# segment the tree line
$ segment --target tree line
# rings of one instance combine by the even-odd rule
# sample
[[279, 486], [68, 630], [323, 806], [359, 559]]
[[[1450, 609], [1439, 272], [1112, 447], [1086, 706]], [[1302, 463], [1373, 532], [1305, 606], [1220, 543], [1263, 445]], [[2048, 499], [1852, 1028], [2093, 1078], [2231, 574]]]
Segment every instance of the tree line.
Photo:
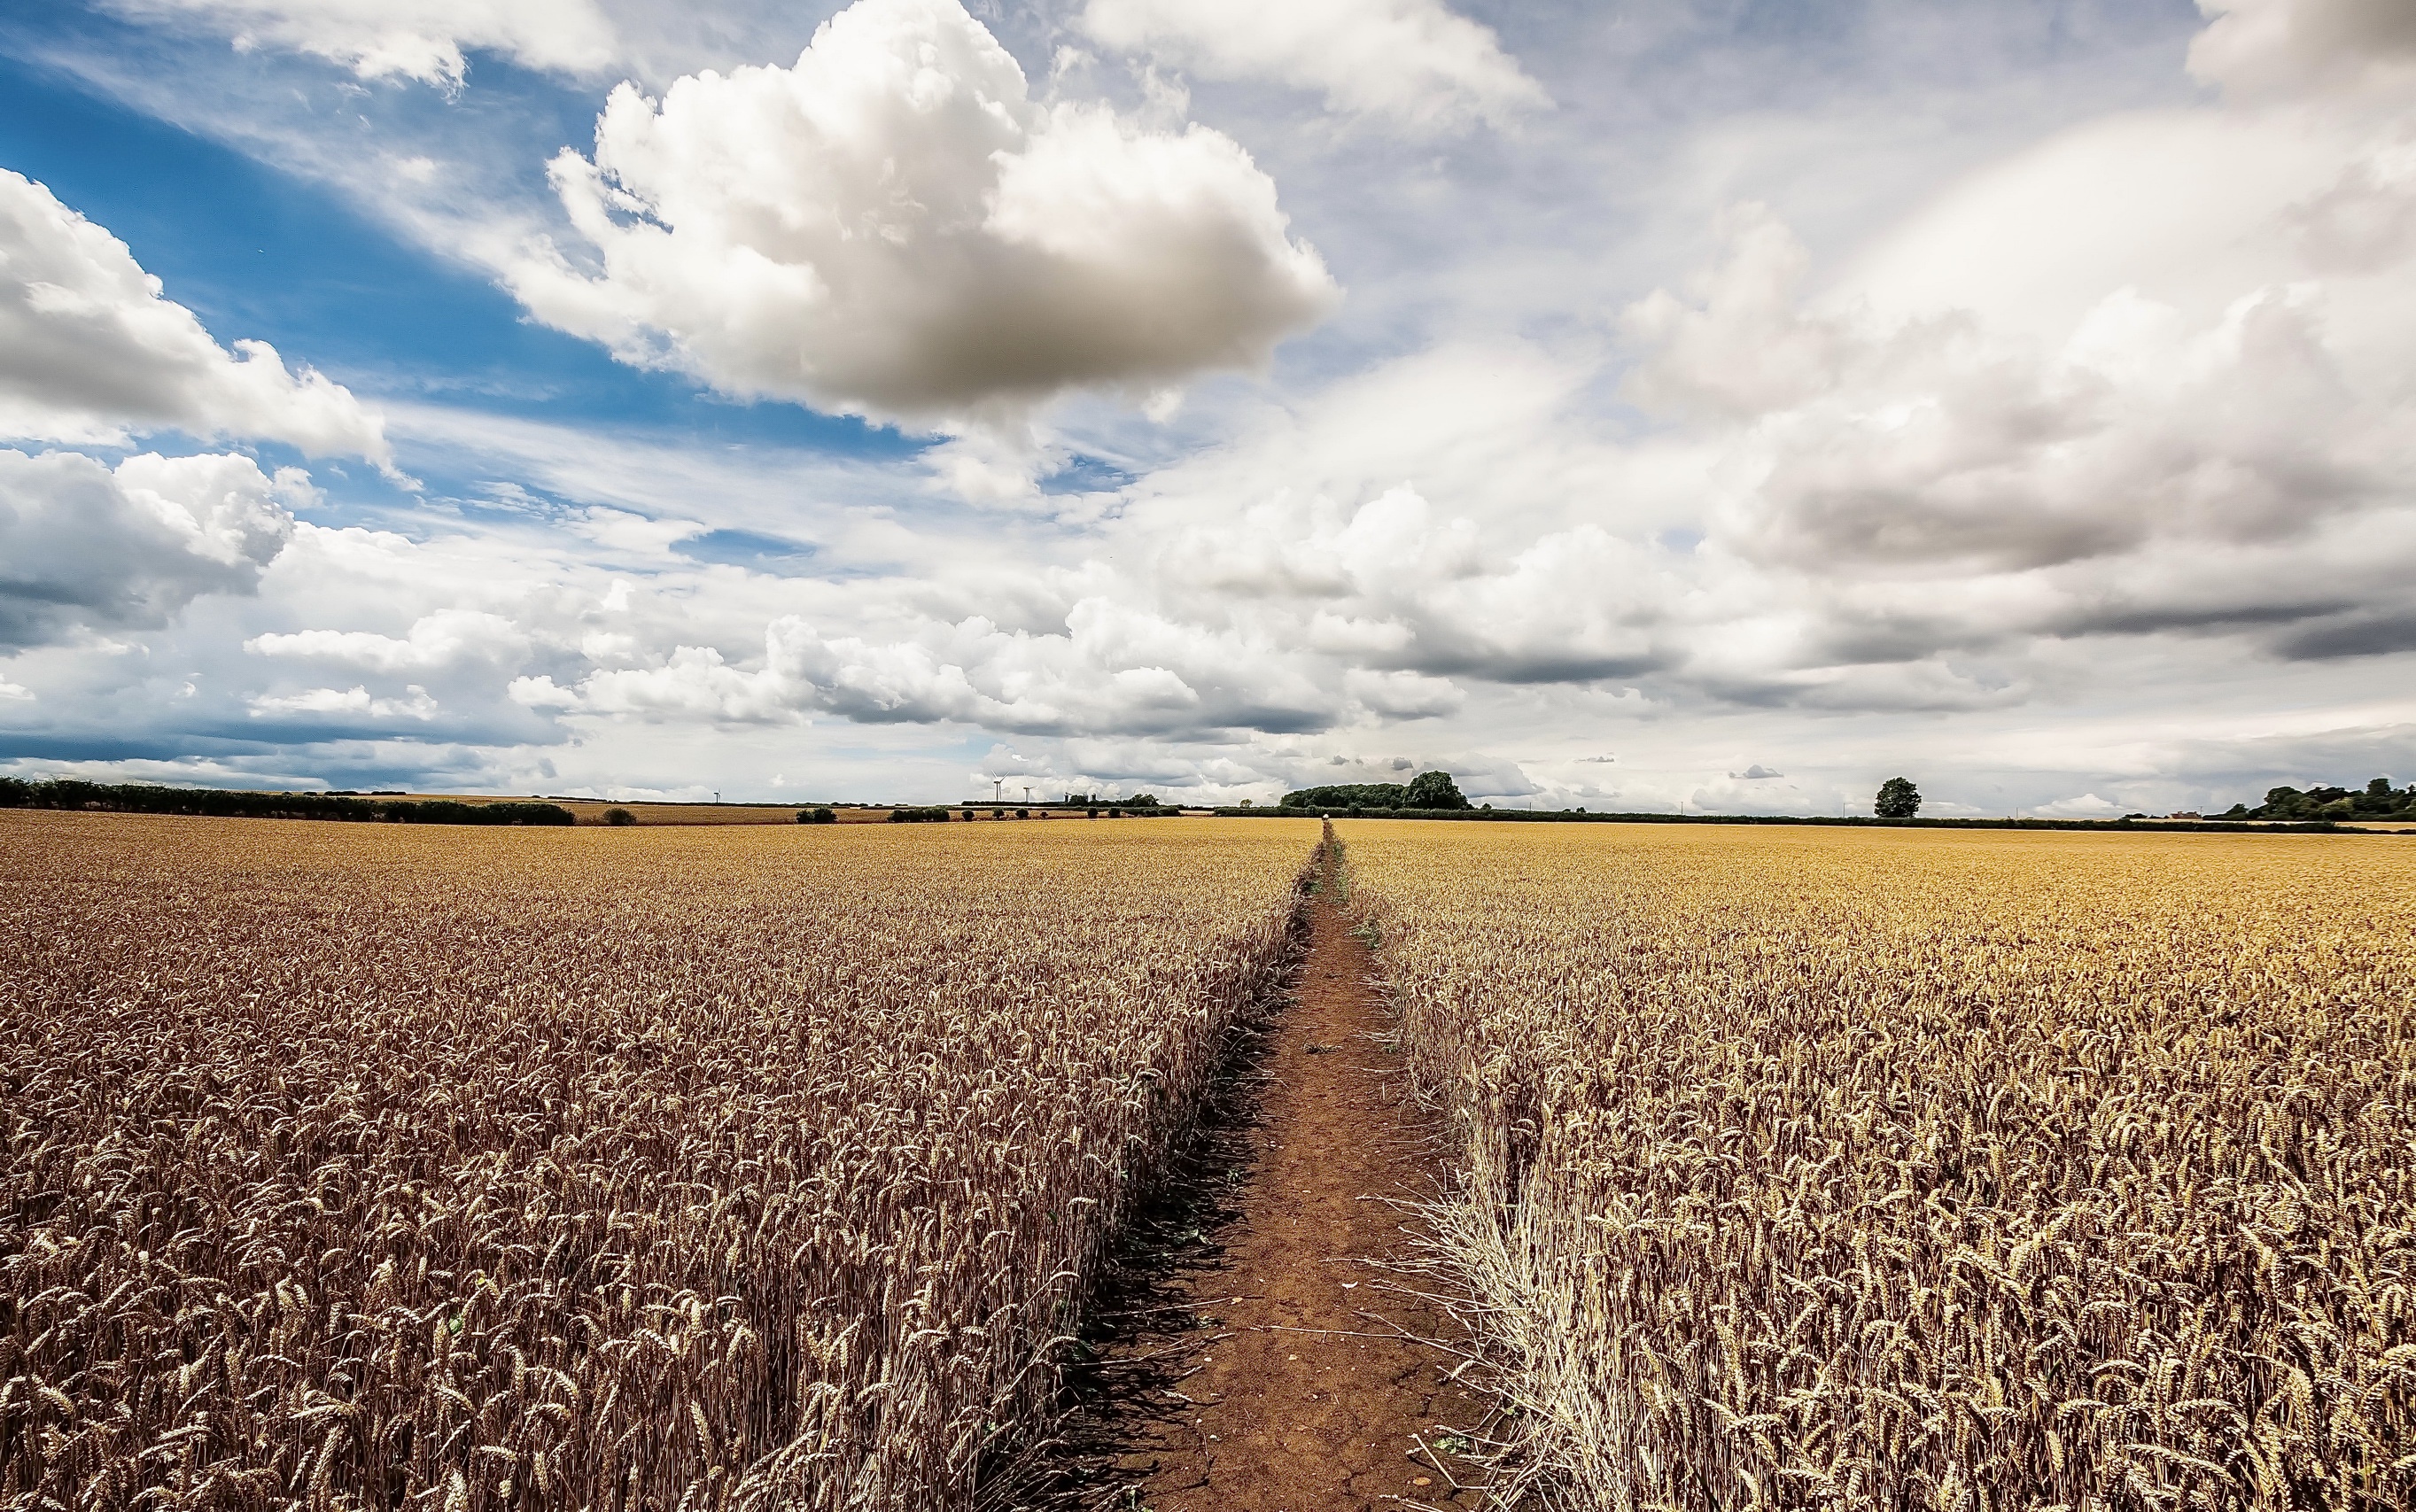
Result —
[[1341, 784], [1315, 787], [1287, 793], [1280, 802], [1281, 809], [1360, 809], [1464, 810], [1472, 807], [1458, 789], [1451, 773], [1430, 770], [1418, 775], [1408, 784], [1388, 783]]
[[317, 793], [284, 793], [175, 788], [145, 784], [103, 784], [73, 779], [39, 781], [0, 778], [0, 808], [38, 809], [188, 815], [430, 824], [564, 825], [576, 824], [571, 810], [546, 802], [514, 801], [476, 804], [448, 799], [376, 798]]
[[2416, 782], [2404, 789], [2393, 789], [2388, 777], [2375, 777], [2361, 791], [2322, 784], [2306, 790], [2286, 785], [2268, 790], [2263, 803], [2253, 808], [2238, 803], [2225, 813], [2210, 817], [2230, 820], [2279, 820], [2288, 821], [2416, 818]]

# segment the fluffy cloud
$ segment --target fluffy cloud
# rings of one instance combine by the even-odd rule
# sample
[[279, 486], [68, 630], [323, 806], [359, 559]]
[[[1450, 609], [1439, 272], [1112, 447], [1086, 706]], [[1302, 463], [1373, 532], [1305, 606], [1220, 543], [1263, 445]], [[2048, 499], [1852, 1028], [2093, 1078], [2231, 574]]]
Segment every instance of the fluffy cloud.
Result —
[[1482, 120], [1498, 125], [1549, 102], [1543, 89], [1503, 53], [1490, 29], [1451, 12], [1440, 0], [1228, 0], [1206, 6], [1186, 0], [1091, 0], [1079, 23], [1089, 36], [1107, 46], [1221, 79], [1262, 78], [1323, 94], [1331, 108], [1419, 129], [1456, 129]]
[[242, 437], [282, 441], [312, 455], [355, 455], [385, 462], [389, 452], [379, 423], [348, 391], [309, 369], [294, 375], [265, 342], [237, 341], [235, 355], [219, 347], [189, 310], [164, 297], [159, 280], [144, 273], [124, 243], [61, 204], [46, 187], [0, 169], [0, 437], [76, 444], [124, 445], [130, 434], [174, 429], [199, 437]]
[[113, 469], [73, 452], [35, 456], [0, 448], [0, 647], [40, 644], [74, 630], [158, 627], [201, 594], [249, 592], [294, 531], [289, 506], [309, 496], [306, 476], [291, 468], [269, 477], [248, 457], [219, 455], [169, 458], [147, 454], [128, 459]]
[[[2416, 340], [2416, 301], [2376, 302], [2325, 284], [2286, 246], [2256, 271], [2265, 275], [2202, 317], [2129, 285], [2111, 289], [2053, 343], [1967, 310], [1885, 317], [1852, 296], [1804, 297], [1804, 249], [1765, 212], [1732, 215], [1729, 255], [1685, 297], [1658, 294], [1629, 311], [1627, 330], [1654, 344], [1629, 392], [1695, 424], [1716, 550], [1763, 579], [1764, 623], [1792, 601], [1793, 627], [1755, 643], [1745, 619], [1730, 620], [1723, 638], [1774, 674], [1787, 665], [1840, 669], [2009, 648], [2021, 637], [2230, 632], [2254, 634], [2283, 656], [2341, 655], [2393, 643], [2392, 614], [2416, 545], [2416, 500], [2404, 482], [2415, 459], [2394, 378], [2368, 370], [2337, 337], [2339, 302], [2355, 301], [2357, 341]], [[2017, 677], [1982, 675], [1974, 690], [2018, 691]]]
[[529, 638], [509, 619], [489, 612], [449, 608], [418, 618], [404, 637], [393, 637], [373, 632], [318, 629], [260, 635], [246, 643], [245, 649], [262, 656], [355, 666], [386, 673], [430, 671], [473, 661], [500, 662], [528, 653]]
[[[591, 638], [581, 648], [593, 670], [568, 684], [537, 675], [515, 683], [512, 696], [526, 708], [648, 719], [768, 724], [827, 714], [867, 724], [950, 723], [1049, 736], [1291, 736], [1343, 726], [1448, 718], [1465, 707], [1469, 682], [1523, 685], [1625, 677], [1670, 660], [1665, 614], [1638, 609], [1660, 593], [1655, 557], [1590, 527], [1554, 534], [1510, 552], [1488, 546], [1472, 520], [1443, 515], [1412, 490], [1397, 487], [1354, 508], [1281, 499], [1169, 535], [1144, 524], [1114, 532], [1080, 565], [1025, 580], [1020, 625], [997, 623], [1004, 607], [983, 583], [867, 584], [832, 607], [868, 629], [833, 634], [794, 614], [772, 619], [760, 656], [696, 643], [648, 646], [623, 634]], [[985, 602], [989, 612], [948, 613], [949, 600]]]
[[465, 49], [492, 50], [532, 68], [587, 74], [611, 65], [615, 53], [614, 30], [593, 0], [104, 0], [114, 11], [148, 19], [187, 19], [229, 34], [239, 51], [266, 46], [300, 51], [341, 64], [365, 80], [397, 75], [458, 89], [466, 75]]
[[356, 685], [348, 689], [316, 688], [292, 695], [254, 697], [248, 701], [253, 717], [310, 717], [380, 720], [405, 718], [425, 721], [434, 718], [439, 707], [433, 697], [418, 685], [408, 686], [406, 699], [375, 698], [365, 686]]
[[1290, 240], [1274, 186], [1232, 140], [1196, 125], [1180, 133], [1145, 129], [1100, 106], [1034, 103], [1017, 62], [954, 0], [861, 0], [823, 27], [793, 68], [747, 68], [679, 79], [657, 104], [627, 84], [615, 91], [598, 122], [594, 159], [566, 152], [551, 170], [570, 221], [594, 250], [592, 272], [549, 246], [512, 272], [513, 288], [540, 321], [606, 343], [624, 361], [687, 371], [725, 392], [919, 422], [1011, 416], [1068, 388], [1102, 386], [1138, 394], [1171, 386], [1204, 370], [1259, 366], [1280, 337], [1316, 321], [1338, 293], [1315, 251]]
[[2200, 8], [2213, 20], [2192, 46], [2189, 61], [2192, 72], [2251, 98], [2311, 94], [2320, 90], [2403, 82], [2416, 68], [2416, 10], [2402, 0], [2199, 0]]
[[1287, 673], [1281, 657], [1240, 635], [1178, 623], [1102, 597], [1074, 605], [1061, 635], [1004, 629], [982, 618], [928, 625], [915, 638], [895, 641], [824, 636], [804, 619], [786, 615], [768, 626], [762, 660], [742, 670], [711, 647], [679, 646], [657, 667], [597, 670], [571, 689], [541, 677], [515, 683], [511, 696], [527, 706], [654, 718], [702, 718], [732, 723], [791, 722], [816, 711], [873, 724], [956, 722], [1029, 733], [1195, 733], [1234, 729], [1308, 731], [1329, 724], [1328, 700], [1303, 674]]

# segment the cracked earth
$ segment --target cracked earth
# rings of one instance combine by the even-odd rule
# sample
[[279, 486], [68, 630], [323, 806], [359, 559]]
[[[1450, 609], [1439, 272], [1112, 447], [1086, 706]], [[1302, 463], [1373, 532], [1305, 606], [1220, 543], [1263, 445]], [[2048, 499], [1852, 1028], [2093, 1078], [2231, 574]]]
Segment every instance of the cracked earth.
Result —
[[1402, 1272], [1417, 1259], [1415, 1218], [1405, 1203], [1432, 1188], [1428, 1131], [1406, 1091], [1371, 954], [1336, 903], [1331, 869], [1309, 901], [1310, 945], [1262, 1063], [1264, 1089], [1256, 1126], [1237, 1132], [1251, 1153], [1220, 1233], [1221, 1263], [1186, 1272], [1160, 1293], [1168, 1315], [1194, 1323], [1187, 1336], [1143, 1340], [1151, 1351], [1180, 1351], [1182, 1371], [1150, 1389], [1166, 1393], [1119, 1463], [1128, 1489], [1116, 1504], [1164, 1512], [1329, 1512], [1422, 1505], [1480, 1507], [1483, 1473], [1454, 1452], [1486, 1407], [1452, 1376], [1461, 1358], [1426, 1341], [1458, 1338], [1451, 1318], [1410, 1290], [1427, 1283]]

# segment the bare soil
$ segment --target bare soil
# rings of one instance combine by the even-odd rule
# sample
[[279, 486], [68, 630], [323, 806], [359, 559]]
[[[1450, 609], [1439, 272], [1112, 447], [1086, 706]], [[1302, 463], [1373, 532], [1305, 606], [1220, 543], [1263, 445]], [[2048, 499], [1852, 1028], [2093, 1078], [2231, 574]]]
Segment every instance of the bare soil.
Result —
[[1286, 1004], [1240, 1051], [1227, 1103], [1213, 1110], [1187, 1193], [1145, 1223], [1084, 1391], [1091, 1399], [1069, 1426], [1050, 1488], [1027, 1485], [1003, 1504], [1189, 1512], [1348, 1512], [1410, 1506], [1480, 1507], [1486, 1473], [1457, 1453], [1487, 1409], [1480, 1394], [1452, 1376], [1465, 1359], [1449, 1347], [1461, 1329], [1426, 1296], [1414, 1201], [1432, 1192], [1437, 1176], [1431, 1131], [1407, 1091], [1372, 957], [1336, 900], [1330, 869], [1307, 904], [1307, 945]]

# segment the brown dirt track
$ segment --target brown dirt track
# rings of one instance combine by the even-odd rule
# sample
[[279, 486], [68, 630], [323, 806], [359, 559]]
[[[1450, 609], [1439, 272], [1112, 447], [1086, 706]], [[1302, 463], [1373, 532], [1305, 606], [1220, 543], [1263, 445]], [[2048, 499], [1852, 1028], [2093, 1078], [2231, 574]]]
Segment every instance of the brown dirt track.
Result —
[[1193, 1241], [1186, 1264], [1179, 1242], [1125, 1299], [1142, 1326], [1123, 1329], [1101, 1351], [1081, 1470], [1056, 1495], [1020, 1504], [1179, 1512], [1340, 1512], [1405, 1506], [1481, 1507], [1486, 1472], [1451, 1451], [1487, 1410], [1480, 1396], [1449, 1378], [1463, 1357], [1421, 1340], [1456, 1340], [1463, 1332], [1442, 1308], [1417, 1293], [1418, 1230], [1407, 1203], [1433, 1188], [1431, 1131], [1405, 1090], [1372, 956], [1336, 900], [1330, 869], [1308, 903], [1307, 948], [1288, 1002], [1268, 1028], [1239, 1107], [1205, 1165], [1223, 1168], [1210, 1212], [1161, 1220], [1157, 1233]]

